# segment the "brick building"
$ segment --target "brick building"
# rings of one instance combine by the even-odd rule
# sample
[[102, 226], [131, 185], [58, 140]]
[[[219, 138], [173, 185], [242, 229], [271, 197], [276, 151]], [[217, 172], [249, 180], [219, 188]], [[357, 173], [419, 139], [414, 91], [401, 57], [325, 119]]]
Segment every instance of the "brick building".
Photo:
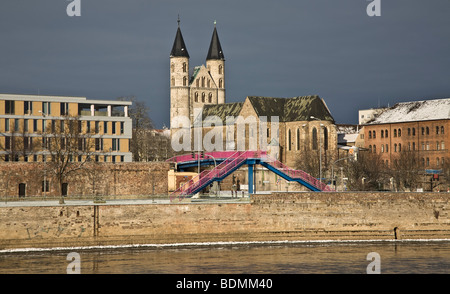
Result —
[[401, 154], [405, 152], [410, 152], [415, 158], [422, 173], [437, 174], [442, 172], [448, 164], [450, 157], [450, 138], [449, 134], [450, 128], [450, 98], [399, 103], [391, 107], [386, 109], [370, 120], [364, 125], [364, 143], [369, 152], [380, 154], [383, 164], [387, 167], [392, 167], [399, 159]]

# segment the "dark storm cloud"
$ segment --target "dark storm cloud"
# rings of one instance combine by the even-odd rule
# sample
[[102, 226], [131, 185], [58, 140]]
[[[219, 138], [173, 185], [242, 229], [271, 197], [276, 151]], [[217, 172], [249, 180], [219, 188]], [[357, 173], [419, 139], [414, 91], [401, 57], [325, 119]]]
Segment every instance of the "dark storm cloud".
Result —
[[169, 122], [168, 58], [176, 31], [178, 13], [181, 19], [181, 28], [191, 58], [190, 67], [204, 64], [215, 20], [226, 60], [227, 102], [242, 101], [249, 95], [287, 97], [316, 94], [324, 98], [338, 123], [356, 123], [358, 110], [408, 100], [450, 97], [449, 73], [450, 61], [450, 21], [448, 17], [450, 2], [446, 0], [420, 1], [382, 0], [381, 17], [368, 17], [365, 11], [369, 2], [364, 0], [241, 1], [147, 1], [81, 0], [81, 17], [70, 17], [65, 13], [69, 0], [2, 0], [0, 6], [0, 93], [19, 93], [85, 96], [92, 99], [111, 99], [125, 95], [135, 95], [150, 107], [152, 118], [158, 127]]

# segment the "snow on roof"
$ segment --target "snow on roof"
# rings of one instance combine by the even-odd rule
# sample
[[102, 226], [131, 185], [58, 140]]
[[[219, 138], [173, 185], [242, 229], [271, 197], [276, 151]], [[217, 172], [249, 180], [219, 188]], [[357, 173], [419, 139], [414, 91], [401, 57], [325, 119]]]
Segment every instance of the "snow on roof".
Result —
[[366, 124], [376, 124], [395, 123], [417, 121], [450, 119], [450, 97], [445, 99], [440, 99], [421, 101], [406, 102], [398, 103], [382, 112], [372, 120], [367, 122]]

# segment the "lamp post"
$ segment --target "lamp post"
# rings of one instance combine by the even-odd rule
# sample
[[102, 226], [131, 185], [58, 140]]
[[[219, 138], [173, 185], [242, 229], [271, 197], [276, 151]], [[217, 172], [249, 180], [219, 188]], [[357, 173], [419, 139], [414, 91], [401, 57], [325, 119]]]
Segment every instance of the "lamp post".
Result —
[[[324, 125], [321, 123], [320, 122], [319, 137], [319, 172], [319, 181], [322, 181], [322, 146], [322, 141], [321, 130]], [[315, 116], [310, 116], [311, 119], [321, 121], [320, 119], [313, 117]]]

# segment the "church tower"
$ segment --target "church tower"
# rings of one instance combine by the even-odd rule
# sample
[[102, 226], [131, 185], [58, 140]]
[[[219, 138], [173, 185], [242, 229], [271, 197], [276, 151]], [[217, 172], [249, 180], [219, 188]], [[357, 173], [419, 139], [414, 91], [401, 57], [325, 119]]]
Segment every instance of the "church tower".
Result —
[[189, 95], [189, 56], [180, 28], [180, 21], [178, 18], [178, 27], [176, 35], [170, 55], [170, 129], [180, 128], [179, 127], [174, 120], [176, 117], [180, 117], [190, 118]]
[[216, 22], [214, 22], [214, 29], [208, 53], [206, 60], [206, 66], [212, 78], [215, 82], [217, 87], [217, 103], [221, 104], [225, 103], [225, 60], [224, 56], [218, 36], [216, 26]]

